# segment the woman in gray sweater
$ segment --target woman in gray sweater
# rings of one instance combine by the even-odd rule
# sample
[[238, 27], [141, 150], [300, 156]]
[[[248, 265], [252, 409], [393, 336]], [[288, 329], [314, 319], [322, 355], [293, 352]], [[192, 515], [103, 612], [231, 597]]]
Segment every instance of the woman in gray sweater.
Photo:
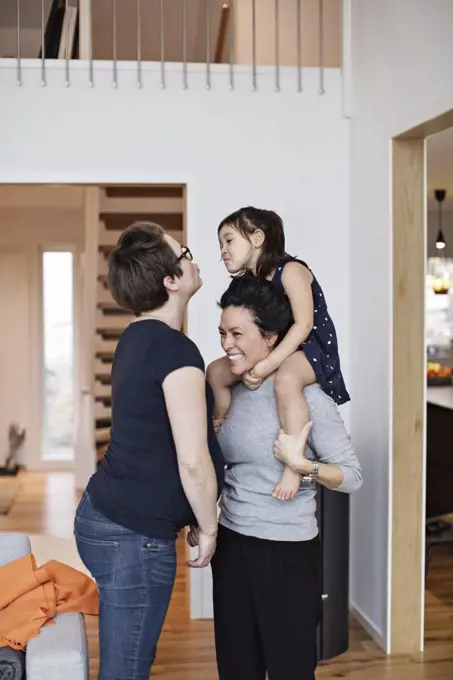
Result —
[[[233, 388], [231, 409], [218, 437], [226, 463], [225, 485], [221, 498], [217, 551], [212, 561], [215, 633], [219, 680], [264, 680], [267, 672], [270, 680], [313, 680], [317, 662], [316, 635], [321, 606], [320, 549], [316, 517], [315, 481], [339, 492], [351, 493], [362, 485], [361, 469], [335, 403], [317, 384], [306, 388], [304, 394], [309, 406], [312, 428], [305, 457], [297, 436], [279, 435], [279, 420], [271, 375], [256, 391], [250, 391], [240, 382]], [[291, 322], [288, 302], [269, 282], [245, 276], [234, 280], [221, 299], [222, 316], [219, 328], [222, 346], [230, 361], [232, 371], [239, 377], [267, 356], [284, 335]], [[291, 501], [283, 502], [273, 496], [272, 492], [282, 473], [285, 462], [301, 474], [301, 488]]]

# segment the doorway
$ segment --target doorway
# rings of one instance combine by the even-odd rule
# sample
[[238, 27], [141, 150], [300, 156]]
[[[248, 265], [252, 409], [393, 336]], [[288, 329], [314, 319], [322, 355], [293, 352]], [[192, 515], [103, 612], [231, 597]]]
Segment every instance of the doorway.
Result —
[[391, 555], [388, 620], [390, 633], [390, 648], [392, 653], [416, 653], [424, 648], [425, 567], [426, 405], [425, 300], [426, 254], [426, 138], [453, 126], [453, 110], [448, 112], [405, 132], [392, 140], [393, 195], [392, 199], [393, 225], [393, 367], [392, 371], [393, 393], [392, 450], [390, 485], [390, 515], [391, 519], [390, 546]]

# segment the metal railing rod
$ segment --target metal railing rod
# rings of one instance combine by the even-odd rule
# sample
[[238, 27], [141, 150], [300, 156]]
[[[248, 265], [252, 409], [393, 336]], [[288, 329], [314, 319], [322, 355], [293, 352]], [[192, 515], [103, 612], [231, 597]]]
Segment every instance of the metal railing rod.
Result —
[[255, 92], [257, 89], [257, 78], [256, 55], [256, 0], [252, 0], [252, 88]]
[[139, 89], [142, 88], [142, 31], [141, 4], [141, 0], [137, 0], [137, 86]]
[[166, 76], [165, 53], [165, 37], [164, 33], [165, 27], [164, 4], [164, 0], [160, 0], [160, 51], [161, 73], [161, 82], [160, 84], [162, 89], [165, 89], [166, 85]]
[[280, 69], [279, 60], [280, 56], [279, 45], [279, 0], [274, 0], [274, 4], [275, 40], [275, 91], [278, 92], [280, 91]]
[[92, 6], [93, 0], [88, 0], [88, 31], [89, 67], [89, 87], [93, 87], [94, 83], [93, 56], [93, 8]]
[[302, 73], [302, 15], [301, 0], [297, 0], [297, 86], [298, 92], [303, 92]]
[[205, 48], [206, 70], [206, 89], [209, 90], [211, 89], [211, 21], [210, 0], [205, 0]]
[[65, 45], [65, 87], [70, 87], [70, 65], [69, 42], [69, 0], [65, 0], [64, 25], [64, 29], [65, 33], [64, 37]]
[[229, 6], [230, 8], [228, 16], [229, 20], [228, 35], [228, 45], [229, 77], [229, 85], [230, 89], [234, 89], [234, 39], [235, 35], [234, 28], [234, 22], [235, 18], [234, 13], [234, 0], [230, 0]]
[[183, 61], [182, 73], [183, 81], [183, 89], [188, 89], [188, 72], [187, 63], [188, 63], [187, 50], [187, 0], [182, 0], [182, 37], [183, 45], [182, 43]]
[[319, 92], [321, 95], [325, 93], [324, 80], [324, 5], [323, 0], [319, 0]]
[[21, 26], [21, 21], [20, 0], [16, 0], [16, 83], [18, 86], [22, 86], [22, 75], [21, 52], [21, 38], [20, 34]]
[[118, 79], [117, 56], [117, 9], [116, 0], [112, 0], [112, 44], [113, 58], [112, 62], [113, 64], [113, 87], [117, 88], [118, 84]]
[[46, 85], [46, 64], [45, 41], [45, 0], [41, 0], [41, 84], [44, 88]]

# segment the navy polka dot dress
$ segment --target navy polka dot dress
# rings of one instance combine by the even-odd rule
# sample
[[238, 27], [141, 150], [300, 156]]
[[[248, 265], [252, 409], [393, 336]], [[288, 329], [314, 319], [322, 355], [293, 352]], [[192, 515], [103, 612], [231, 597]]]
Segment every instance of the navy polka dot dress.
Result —
[[[300, 348], [305, 354], [314, 371], [320, 386], [338, 405], [351, 401], [341, 372], [336, 332], [333, 322], [328, 312], [327, 305], [322, 289], [313, 274], [312, 290], [314, 305], [314, 326], [305, 342], [301, 344]], [[284, 291], [282, 282], [283, 264], [277, 268], [272, 281], [278, 289]], [[295, 260], [310, 270], [303, 261]]]

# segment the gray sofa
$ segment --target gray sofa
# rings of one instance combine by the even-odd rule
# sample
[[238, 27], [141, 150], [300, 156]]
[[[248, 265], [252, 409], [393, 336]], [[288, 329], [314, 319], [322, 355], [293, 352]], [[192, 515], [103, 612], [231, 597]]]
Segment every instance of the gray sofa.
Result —
[[[39, 636], [30, 640], [26, 650], [26, 680], [88, 680], [88, 659], [86, 631], [83, 616], [78, 613], [66, 613], [55, 616], [55, 625], [46, 626], [41, 629]], [[0, 532], [0, 567], [25, 555], [30, 553], [30, 541], [26, 535], [17, 533]]]

